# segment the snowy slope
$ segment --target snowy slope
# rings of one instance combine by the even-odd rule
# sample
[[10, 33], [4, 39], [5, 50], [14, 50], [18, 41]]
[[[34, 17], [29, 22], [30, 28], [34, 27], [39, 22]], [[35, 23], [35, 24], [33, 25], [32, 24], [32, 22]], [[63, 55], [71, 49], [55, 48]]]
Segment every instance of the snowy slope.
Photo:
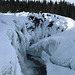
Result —
[[26, 55], [27, 53], [37, 57], [36, 60], [38, 59], [39, 61], [38, 57], [40, 57], [40, 59], [46, 66], [47, 75], [67, 75], [65, 74], [71, 75], [75, 75], [75, 21], [69, 18], [60, 16], [55, 14], [45, 13], [40, 14], [42, 13], [37, 14], [37, 13], [22, 12], [20, 13], [4, 13], [6, 14], [0, 13], [0, 47], [0, 71], [1, 75], [5, 74], [6, 75], [11, 73], [11, 75], [22, 75], [22, 72], [25, 75], [31, 75], [32, 71], [31, 69], [27, 68], [28, 66], [27, 56]]
[[[15, 49], [11, 46], [11, 40], [9, 38], [7, 34], [7, 30], [12, 27], [10, 23], [10, 19], [9, 19], [9, 22], [8, 21], [6, 21], [8, 17], [7, 16], [3, 16], [2, 14], [0, 14], [0, 75], [7, 75], [7, 74], [10, 75], [11, 74], [11, 75], [22, 75], [21, 70], [19, 63], [18, 63], [17, 55], [16, 55]], [[11, 18], [11, 17], [10, 17]], [[10, 24], [10, 25], [9, 24]]]

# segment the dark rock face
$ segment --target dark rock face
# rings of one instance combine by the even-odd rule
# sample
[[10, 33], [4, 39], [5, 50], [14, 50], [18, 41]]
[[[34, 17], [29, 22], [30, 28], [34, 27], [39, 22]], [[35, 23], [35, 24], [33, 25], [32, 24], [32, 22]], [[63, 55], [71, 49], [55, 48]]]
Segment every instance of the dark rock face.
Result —
[[29, 15], [31, 16], [28, 16], [30, 21], [31, 19], [34, 24], [36, 28], [37, 25], [38, 27], [41, 22], [43, 23], [43, 20], [40, 18], [38, 18], [34, 16]]
[[53, 25], [54, 21], [51, 21], [48, 26], [48, 27], [52, 27], [54, 24]]
[[32, 55], [27, 54], [27, 56], [28, 60], [33, 61], [33, 63], [37, 66], [33, 67], [34, 73], [34, 75], [46, 75], [46, 69], [45, 65], [41, 64], [39, 61], [32, 58]]

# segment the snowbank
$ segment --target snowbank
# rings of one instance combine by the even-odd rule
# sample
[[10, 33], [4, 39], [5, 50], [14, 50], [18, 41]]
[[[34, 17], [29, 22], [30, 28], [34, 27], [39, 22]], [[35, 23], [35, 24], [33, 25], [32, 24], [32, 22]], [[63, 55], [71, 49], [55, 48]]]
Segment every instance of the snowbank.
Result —
[[12, 26], [6, 24], [4, 21], [3, 23], [4, 19], [1, 23], [2, 16], [3, 17], [5, 16], [0, 15], [0, 75], [5, 75], [9, 74], [14, 75], [22, 75], [20, 65], [18, 61], [17, 56], [15, 50], [12, 46], [11, 44], [11, 40], [9, 38], [7, 34], [7, 30]]

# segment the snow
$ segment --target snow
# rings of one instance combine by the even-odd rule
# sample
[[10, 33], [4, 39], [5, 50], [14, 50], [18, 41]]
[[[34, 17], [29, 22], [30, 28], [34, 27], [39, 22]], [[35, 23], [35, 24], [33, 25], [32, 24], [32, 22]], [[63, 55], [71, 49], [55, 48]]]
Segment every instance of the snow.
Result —
[[47, 71], [47, 75], [74, 75], [75, 73], [75, 71], [73, 71], [69, 69], [59, 66], [55, 65], [57, 64], [52, 64], [50, 60], [50, 56], [44, 51], [42, 51], [42, 58], [44, 61], [46, 65]]
[[[32, 45], [33, 46], [30, 46], [29, 50], [31, 50], [31, 52], [29, 51], [32, 55], [40, 56], [41, 57], [42, 50], [44, 50], [44, 51], [48, 53], [46, 54], [48, 54], [52, 57], [50, 58], [53, 63], [60, 66], [64, 67], [68, 67], [69, 69], [69, 67], [73, 70], [75, 70], [74, 64], [75, 66], [74, 61], [75, 63], [75, 44], [74, 40], [75, 36], [74, 35], [75, 31], [74, 33], [75, 28], [74, 24], [75, 26], [75, 24], [74, 20], [67, 18], [69, 19], [65, 18], [68, 19], [66, 21], [68, 22], [68, 26], [67, 24], [68, 28], [62, 33], [59, 33], [55, 34], [50, 37], [42, 39], [42, 40], [37, 43]], [[71, 22], [73, 23], [70, 23]]]
[[[75, 34], [75, 21], [69, 18], [61, 16], [54, 14], [46, 13], [40, 14], [42, 13], [36, 14], [38, 13], [32, 13], [34, 14], [27, 12], [23, 12], [19, 13], [0, 13], [0, 47], [0, 75], [6, 74], [5, 75], [9, 74], [14, 75], [29, 75], [33, 74], [32, 72], [32, 68], [29, 68], [30, 64], [30, 63], [27, 59], [27, 58], [26, 54], [28, 53], [32, 55], [33, 56], [40, 57], [40, 59], [45, 66], [46, 64], [46, 67], [47, 75], [75, 75]], [[37, 59], [36, 57], [35, 59]]]
[[[11, 41], [10, 41], [8, 36], [7, 35], [8, 25], [0, 23], [0, 37], [1, 35], [0, 40], [0, 75], [6, 74], [5, 75], [9, 74], [13, 75], [17, 74], [18, 75], [22, 75], [19, 63], [18, 64], [17, 56], [15, 52], [15, 50], [11, 45]], [[16, 73], [20, 72], [19, 73], [19, 74]], [[16, 70], [16, 71], [15, 72], [15, 70]]]

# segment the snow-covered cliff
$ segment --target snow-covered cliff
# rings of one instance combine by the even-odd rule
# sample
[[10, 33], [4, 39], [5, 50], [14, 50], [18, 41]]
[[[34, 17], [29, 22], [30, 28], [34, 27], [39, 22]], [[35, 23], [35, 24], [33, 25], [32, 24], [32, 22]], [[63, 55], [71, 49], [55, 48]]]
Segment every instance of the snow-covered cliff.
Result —
[[[66, 74], [70, 75], [74, 75], [75, 73], [75, 34], [75, 21], [69, 18], [60, 16], [55, 14], [45, 13], [38, 13], [40, 14], [34, 13], [30, 13], [22, 12], [20, 13], [12, 13], [14, 14], [8, 13], [4, 14], [0, 13], [0, 36], [1, 34], [0, 41], [0, 60], [0, 71], [1, 75], [2, 75], [2, 73], [6, 75], [6, 73], [9, 74], [11, 73], [13, 75], [23, 75], [21, 74], [27, 75], [31, 75], [31, 73], [33, 74], [31, 69], [29, 68], [28, 67], [30, 63], [28, 65], [27, 54], [28, 54], [32, 55], [34, 59], [38, 60], [39, 61], [45, 65], [46, 65], [46, 67], [47, 75], [66, 75]], [[7, 70], [3, 70], [6, 69], [7, 67]], [[18, 70], [19, 68], [19, 72]]]

